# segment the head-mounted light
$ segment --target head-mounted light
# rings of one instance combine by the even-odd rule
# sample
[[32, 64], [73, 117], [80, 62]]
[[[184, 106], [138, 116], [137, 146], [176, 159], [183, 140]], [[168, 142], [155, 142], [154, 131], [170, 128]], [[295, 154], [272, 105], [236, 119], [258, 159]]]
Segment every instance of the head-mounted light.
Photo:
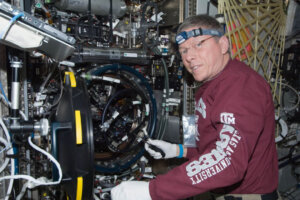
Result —
[[199, 29], [194, 29], [190, 31], [186, 32], [186, 31], [181, 32], [178, 34], [176, 36], [175, 40], [178, 45], [182, 43], [188, 39], [192, 37], [196, 37], [202, 35], [207, 35], [218, 36], [220, 37], [224, 34], [216, 30], [209, 29], [205, 29], [197, 28]]

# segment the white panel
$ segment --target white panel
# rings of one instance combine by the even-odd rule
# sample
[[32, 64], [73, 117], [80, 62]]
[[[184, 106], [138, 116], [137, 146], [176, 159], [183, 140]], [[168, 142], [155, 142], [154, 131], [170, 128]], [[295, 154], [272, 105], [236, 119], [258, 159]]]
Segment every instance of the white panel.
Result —
[[[290, 1], [289, 3], [287, 15], [286, 26], [286, 35], [291, 35], [293, 32], [293, 28], [295, 28], [294, 25], [295, 25], [294, 21], [297, 20], [297, 16], [300, 15], [296, 13], [298, 12], [296, 12], [298, 7], [300, 7], [297, 5], [299, 4], [294, 1]], [[299, 23], [298, 26], [299, 28]]]
[[[218, 12], [216, 5], [215, 7], [212, 3], [208, 3], [211, 1], [207, 0], [197, 0], [197, 7], [196, 14], [209, 14], [209, 15], [214, 17], [214, 16], [219, 13]], [[207, 11], [209, 5], [209, 9], [208, 12], [210, 13], [207, 13]]]

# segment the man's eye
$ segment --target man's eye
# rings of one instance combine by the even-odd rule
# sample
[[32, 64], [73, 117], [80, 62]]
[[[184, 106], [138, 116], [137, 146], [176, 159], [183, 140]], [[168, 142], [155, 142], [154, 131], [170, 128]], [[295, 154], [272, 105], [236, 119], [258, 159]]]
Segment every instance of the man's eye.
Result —
[[185, 48], [184, 50], [180, 50], [180, 54], [186, 54], [187, 52], [187, 50]]
[[201, 40], [200, 42], [196, 44], [196, 47], [201, 47], [203, 42]]

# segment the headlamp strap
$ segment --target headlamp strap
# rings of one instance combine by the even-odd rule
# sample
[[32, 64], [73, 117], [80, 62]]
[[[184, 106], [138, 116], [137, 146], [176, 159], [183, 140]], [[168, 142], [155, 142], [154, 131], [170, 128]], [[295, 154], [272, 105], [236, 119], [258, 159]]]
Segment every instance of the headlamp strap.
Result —
[[220, 32], [216, 30], [211, 29], [207, 29], [197, 28], [199, 29], [194, 29], [190, 31], [184, 31], [180, 33], [176, 36], [176, 43], [179, 44], [183, 43], [186, 40], [192, 37], [196, 37], [202, 35], [209, 35], [222, 37], [220, 36], [224, 35]]

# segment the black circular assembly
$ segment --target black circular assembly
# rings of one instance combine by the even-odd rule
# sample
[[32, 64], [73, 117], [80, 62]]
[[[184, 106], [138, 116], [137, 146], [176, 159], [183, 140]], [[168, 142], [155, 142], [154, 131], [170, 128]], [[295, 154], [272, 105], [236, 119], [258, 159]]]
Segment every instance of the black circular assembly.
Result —
[[[90, 109], [90, 104], [85, 82], [80, 78], [75, 79], [73, 74], [71, 72], [65, 76], [65, 83], [63, 95], [58, 105], [55, 117], [55, 121], [52, 126], [52, 147], [54, 156], [56, 157], [61, 166], [63, 174], [62, 187], [70, 199], [84, 199], [88, 200], [93, 199], [94, 166], [94, 153], [92, 119]], [[53, 174], [57, 177], [57, 172]]]

